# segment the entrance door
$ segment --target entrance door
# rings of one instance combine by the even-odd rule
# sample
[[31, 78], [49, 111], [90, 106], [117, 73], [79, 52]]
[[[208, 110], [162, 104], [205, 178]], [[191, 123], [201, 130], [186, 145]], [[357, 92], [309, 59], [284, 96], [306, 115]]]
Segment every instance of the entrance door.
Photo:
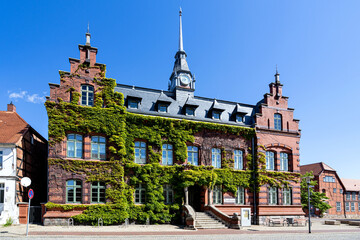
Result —
[[195, 185], [188, 188], [189, 205], [193, 207], [195, 211], [200, 211], [201, 209], [201, 193], [202, 189], [201, 186]]
[[251, 209], [249, 208], [241, 208], [241, 226], [251, 226]]

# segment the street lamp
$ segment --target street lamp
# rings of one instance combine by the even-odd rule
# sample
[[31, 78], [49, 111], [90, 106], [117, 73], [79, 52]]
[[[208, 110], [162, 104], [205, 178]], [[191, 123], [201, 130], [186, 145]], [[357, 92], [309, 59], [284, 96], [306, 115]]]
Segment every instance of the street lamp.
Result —
[[313, 177], [314, 176], [305, 176], [307, 177], [303, 177], [303, 179], [307, 179], [306, 180], [308, 191], [308, 220], [309, 218], [308, 222], [309, 220], [308, 226], [309, 224], [309, 233], [311, 233], [311, 224], [310, 209], [310, 182]]

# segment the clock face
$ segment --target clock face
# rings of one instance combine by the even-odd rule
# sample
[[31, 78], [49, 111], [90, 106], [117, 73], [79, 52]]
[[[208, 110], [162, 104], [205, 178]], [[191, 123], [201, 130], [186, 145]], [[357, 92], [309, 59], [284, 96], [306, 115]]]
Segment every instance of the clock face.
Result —
[[190, 77], [186, 75], [181, 75], [180, 78], [181, 84], [184, 85], [188, 85], [190, 82]]

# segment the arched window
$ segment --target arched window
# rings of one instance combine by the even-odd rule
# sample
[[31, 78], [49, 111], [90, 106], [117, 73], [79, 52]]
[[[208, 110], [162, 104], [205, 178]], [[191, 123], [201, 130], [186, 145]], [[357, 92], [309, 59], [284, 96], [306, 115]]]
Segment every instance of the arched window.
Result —
[[274, 114], [274, 129], [277, 130], [282, 130], [282, 118], [281, 114]]
[[91, 187], [91, 202], [94, 203], [105, 203], [105, 192], [106, 188], [105, 183], [96, 181], [98, 182], [92, 182]]
[[97, 136], [92, 136], [91, 139], [91, 149], [92, 159], [96, 159], [105, 160], [106, 158], [106, 141], [105, 137]]
[[66, 202], [69, 203], [81, 203], [82, 201], [82, 185], [80, 180], [76, 180], [72, 179], [66, 182]]
[[93, 106], [94, 102], [94, 87], [89, 85], [82, 85], [81, 88], [81, 97], [82, 95], [81, 101], [81, 105], [88, 106]]
[[281, 152], [280, 155], [280, 171], [288, 171], [288, 154], [283, 152]]
[[234, 150], [234, 169], [242, 170], [243, 168], [243, 152], [240, 150]]
[[268, 170], [272, 170], [276, 169], [274, 167], [274, 152], [268, 151], [266, 153], [266, 169]]
[[82, 151], [83, 139], [82, 135], [76, 134], [68, 134], [67, 137], [67, 157], [74, 158], [82, 158]]

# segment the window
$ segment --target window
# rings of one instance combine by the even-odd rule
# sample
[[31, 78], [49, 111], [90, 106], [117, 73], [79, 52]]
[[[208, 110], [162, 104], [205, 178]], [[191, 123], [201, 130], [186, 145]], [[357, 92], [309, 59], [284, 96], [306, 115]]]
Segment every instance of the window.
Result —
[[335, 178], [331, 176], [325, 176], [323, 179], [324, 182], [334, 182], [335, 184]]
[[237, 204], [244, 205], [245, 203], [245, 189], [242, 187], [238, 187], [237, 189], [235, 203]]
[[3, 167], [3, 151], [0, 151], [0, 169], [4, 168]]
[[343, 189], [340, 189], [340, 194], [343, 194]]
[[5, 184], [4, 183], [0, 183], [0, 215], [1, 213], [4, 209], [4, 198], [5, 196], [4, 197], [5, 190], [4, 192], [5, 188]]
[[162, 164], [165, 165], [173, 165], [173, 150], [172, 150], [173, 148], [171, 144], [163, 144], [162, 147]]
[[282, 130], [282, 118], [280, 114], [274, 114], [274, 129], [277, 130]]
[[105, 160], [106, 158], [106, 142], [105, 137], [97, 136], [92, 136], [91, 139], [91, 146], [92, 158], [95, 159]]
[[186, 107], [186, 115], [191, 116], [195, 116], [195, 109], [192, 107]]
[[67, 157], [78, 158], [82, 158], [82, 151], [83, 139], [82, 135], [76, 134], [68, 134], [67, 139]]
[[146, 162], [146, 143], [144, 142], [136, 141], [135, 144], [135, 163], [141, 164], [145, 164]]
[[172, 185], [167, 184], [163, 186], [163, 190], [164, 202], [166, 204], [172, 204], [174, 200], [173, 197], [174, 195], [173, 190], [171, 186]]
[[81, 203], [82, 201], [82, 188], [81, 181], [77, 180], [68, 180], [66, 183], [66, 202], [69, 203]]
[[145, 202], [145, 196], [146, 192], [145, 187], [141, 184], [137, 184], [135, 190], [135, 204], [144, 204]]
[[350, 192], [346, 192], [346, 200], [350, 200]]
[[189, 146], [187, 147], [188, 159], [188, 163], [194, 165], [198, 166], [198, 147], [194, 146]]
[[221, 168], [221, 150], [217, 148], [213, 148], [212, 151], [212, 166], [216, 168]]
[[244, 120], [244, 116], [240, 114], [236, 114], [236, 122], [243, 122]]
[[283, 205], [291, 205], [292, 195], [291, 197], [292, 193], [291, 195], [292, 192], [290, 188], [284, 188], [283, 191]]
[[128, 108], [133, 109], [138, 109], [139, 107], [139, 101], [134, 99], [128, 99]]
[[351, 212], [355, 212], [355, 202], [351, 202]]
[[220, 120], [220, 118], [221, 112], [217, 111], [212, 111], [212, 117], [213, 119]]
[[358, 210], [360, 213], [360, 201], [358, 204]]
[[333, 188], [333, 193], [336, 193], [337, 191], [337, 189], [335, 188]]
[[160, 112], [164, 113], [168, 112], [168, 105], [166, 104], [159, 104], [158, 107], [158, 112]]
[[345, 202], [345, 211], [348, 212], [350, 211], [350, 203], [349, 202]]
[[92, 182], [91, 187], [91, 202], [94, 203], [105, 203], [105, 192], [106, 188], [105, 183], [101, 182]]
[[337, 212], [341, 212], [341, 202], [336, 202], [336, 210]]
[[280, 170], [283, 171], [288, 171], [288, 154], [286, 153], [282, 153], [284, 152], [280, 153]]
[[274, 170], [274, 152], [267, 151], [266, 154], [266, 169], [269, 170]]
[[240, 150], [235, 150], [234, 153], [234, 168], [237, 169], [242, 170], [243, 168], [243, 152]]
[[85, 106], [93, 106], [94, 100], [94, 87], [89, 85], [82, 85], [81, 91], [82, 97], [81, 104]]
[[220, 185], [216, 185], [214, 186], [213, 195], [213, 204], [222, 204], [222, 189]]
[[352, 200], [355, 201], [356, 199], [356, 193], [354, 192], [352, 192]]
[[275, 187], [270, 187], [269, 190], [269, 197], [268, 202], [269, 200], [269, 205], [276, 205], [278, 201], [277, 200], [277, 188]]

